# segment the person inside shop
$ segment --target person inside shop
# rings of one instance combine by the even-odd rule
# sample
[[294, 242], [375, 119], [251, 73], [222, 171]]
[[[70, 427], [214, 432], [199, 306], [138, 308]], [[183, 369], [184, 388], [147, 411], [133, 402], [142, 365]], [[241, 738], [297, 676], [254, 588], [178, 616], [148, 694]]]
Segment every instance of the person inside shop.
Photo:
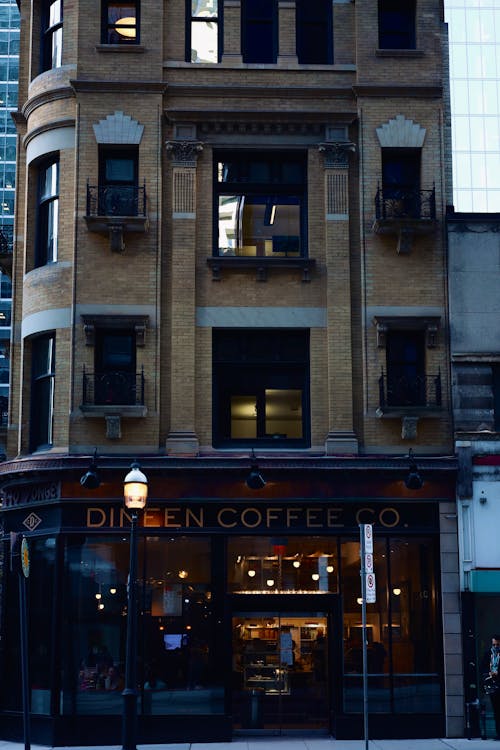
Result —
[[107, 691], [123, 691], [123, 681], [116, 667], [114, 666], [109, 666], [107, 674], [104, 680], [104, 689]]
[[500, 677], [499, 673], [500, 665], [500, 634], [492, 636], [490, 649], [486, 651], [483, 658], [482, 667], [484, 686], [489, 685], [488, 692], [490, 699], [494, 717], [496, 733], [496, 740], [500, 740]]
[[317, 682], [321, 682], [325, 680], [326, 676], [326, 640], [324, 628], [318, 626], [316, 638], [312, 647], [313, 666], [314, 676]]

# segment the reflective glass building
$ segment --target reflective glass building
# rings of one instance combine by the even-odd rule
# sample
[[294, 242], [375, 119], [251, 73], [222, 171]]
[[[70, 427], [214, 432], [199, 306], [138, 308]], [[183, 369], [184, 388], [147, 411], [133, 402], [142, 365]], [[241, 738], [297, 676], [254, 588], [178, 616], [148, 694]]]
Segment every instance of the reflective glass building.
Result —
[[451, 95], [453, 166], [454, 209], [459, 212], [498, 212], [500, 208], [500, 0], [445, 0], [446, 17], [449, 27], [450, 73]]
[[[9, 274], [4, 272], [10, 268], [10, 257], [12, 253], [16, 157], [16, 132], [11, 113], [16, 110], [18, 93], [19, 53], [19, 12], [15, 0], [0, 0], [0, 233], [0, 255], [3, 260], [0, 265], [0, 426], [6, 426], [7, 406], [9, 387], [9, 347], [11, 324], [11, 307], [12, 287]], [[4, 450], [2, 446], [3, 441], [0, 436], [0, 453]]]

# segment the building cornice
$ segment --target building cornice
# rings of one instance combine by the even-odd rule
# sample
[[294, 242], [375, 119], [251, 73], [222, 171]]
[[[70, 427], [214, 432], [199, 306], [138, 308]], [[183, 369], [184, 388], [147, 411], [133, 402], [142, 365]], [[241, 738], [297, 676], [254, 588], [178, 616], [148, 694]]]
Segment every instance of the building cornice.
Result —
[[356, 97], [387, 97], [410, 98], [443, 98], [443, 87], [440, 85], [397, 85], [393, 84], [375, 85], [369, 85], [359, 84], [352, 87]]
[[161, 81], [134, 81], [106, 80], [102, 81], [96, 80], [70, 79], [70, 85], [76, 93], [131, 93], [154, 94], [164, 94], [167, 88], [167, 84]]
[[28, 99], [24, 104], [21, 111], [26, 119], [31, 115], [33, 111], [42, 106], [58, 100], [75, 98], [74, 92], [70, 86], [63, 86], [58, 88], [49, 89]]
[[23, 139], [23, 146], [26, 148], [29, 142], [36, 137], [43, 133], [52, 131], [61, 128], [75, 127], [76, 122], [75, 118], [68, 118], [46, 123], [28, 132]]

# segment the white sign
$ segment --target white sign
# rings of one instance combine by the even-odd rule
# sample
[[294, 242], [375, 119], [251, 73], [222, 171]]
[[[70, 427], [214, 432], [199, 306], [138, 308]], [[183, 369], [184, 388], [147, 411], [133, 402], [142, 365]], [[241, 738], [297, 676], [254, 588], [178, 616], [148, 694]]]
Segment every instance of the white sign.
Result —
[[373, 553], [373, 528], [371, 524], [364, 524], [364, 539], [365, 553]]
[[365, 553], [365, 572], [368, 573], [372, 573], [374, 572], [373, 563], [373, 554], [371, 553]]
[[366, 599], [366, 603], [376, 603], [376, 586], [375, 577], [374, 573], [367, 573], [365, 581]]

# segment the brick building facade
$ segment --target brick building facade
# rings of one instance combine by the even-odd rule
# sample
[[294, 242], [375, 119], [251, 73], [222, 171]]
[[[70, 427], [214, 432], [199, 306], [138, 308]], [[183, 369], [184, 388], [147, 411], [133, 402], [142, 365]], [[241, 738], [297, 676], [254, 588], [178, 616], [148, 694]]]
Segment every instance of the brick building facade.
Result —
[[[371, 725], [374, 736], [461, 735], [463, 711], [453, 445], [450, 413], [444, 212], [450, 201], [446, 37], [441, 1], [422, 0], [401, 11], [393, 1], [299, 0], [169, 0], [163, 4], [21, 0], [21, 54], [18, 113], [19, 153], [15, 235], [12, 373], [7, 462], [1, 465], [4, 531], [28, 532], [40, 576], [53, 580], [53, 603], [32, 593], [40, 627], [31, 680], [32, 706], [40, 738], [85, 741], [89, 715], [109, 715], [101, 740], [116, 741], [122, 703], [104, 689], [103, 664], [123, 671], [127, 575], [127, 517], [120, 509], [123, 476], [136, 458], [149, 479], [150, 508], [143, 518], [140, 547], [139, 731], [142, 741], [199, 737], [192, 714], [203, 716], [203, 733], [217, 739], [248, 730], [285, 733], [304, 729], [346, 737], [362, 736], [359, 642], [359, 523], [374, 523], [377, 602], [368, 606]], [[0, 699], [0, 727], [15, 733], [20, 685]], [[318, 631], [326, 633], [323, 673], [315, 669], [314, 648]], [[3, 601], [5, 637], [14, 638], [14, 604]], [[264, 481], [245, 483], [250, 468]], [[248, 656], [256, 641], [263, 641], [262, 652]], [[80, 483], [90, 466], [95, 482]]]

